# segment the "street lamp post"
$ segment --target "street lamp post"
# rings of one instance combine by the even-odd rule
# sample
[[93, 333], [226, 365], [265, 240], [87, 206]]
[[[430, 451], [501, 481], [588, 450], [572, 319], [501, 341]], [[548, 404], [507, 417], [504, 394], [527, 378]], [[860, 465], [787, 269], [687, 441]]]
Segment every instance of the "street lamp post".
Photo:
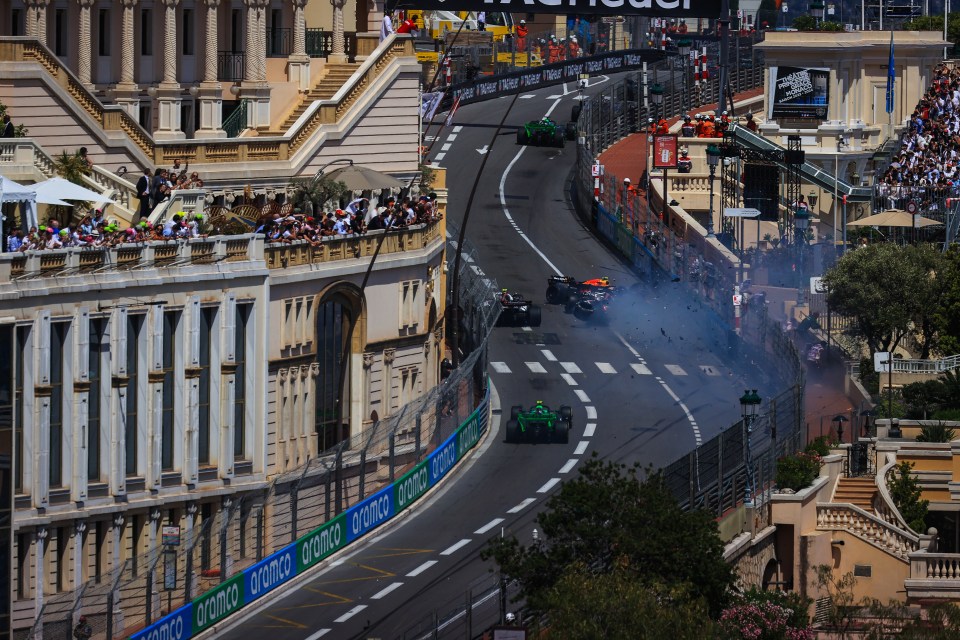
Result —
[[[654, 110], [653, 126], [648, 137], [649, 157], [650, 158], [647, 185], [647, 201], [648, 211], [654, 211], [651, 203], [652, 183], [652, 175], [654, 164], [652, 161], [654, 152], [653, 145], [653, 135], [656, 133], [662, 107], [664, 90], [663, 86], [658, 83], [654, 83], [650, 88], [650, 95]], [[664, 208], [666, 206], [665, 193], [664, 194]]]
[[821, 21], [824, 15], [824, 3], [818, 0], [814, 0], [810, 5], [810, 12], [812, 16], [815, 20], [816, 27], [819, 29]]
[[797, 260], [798, 288], [798, 304], [802, 304], [804, 295], [803, 278], [803, 250], [807, 240], [807, 230], [809, 226], [810, 216], [808, 209], [798, 206], [794, 214], [795, 235], [795, 241], [797, 248]]
[[710, 196], [707, 232], [707, 237], [715, 237], [714, 226], [714, 212], [713, 208], [714, 196], [714, 185], [716, 168], [722, 155], [720, 150], [716, 145], [712, 144], [707, 147], [706, 152], [707, 162], [709, 167], [710, 177]]
[[690, 40], [686, 39], [681, 39], [677, 44], [679, 54], [681, 61], [681, 68], [683, 80], [684, 102], [683, 107], [684, 111], [689, 110], [691, 106], [689, 87], [689, 56], [692, 44]]
[[762, 400], [755, 390], [745, 390], [744, 394], [739, 401], [741, 405], [744, 453], [746, 477], [745, 498], [745, 507], [753, 507], [755, 492], [751, 440], [753, 422], [757, 415]]

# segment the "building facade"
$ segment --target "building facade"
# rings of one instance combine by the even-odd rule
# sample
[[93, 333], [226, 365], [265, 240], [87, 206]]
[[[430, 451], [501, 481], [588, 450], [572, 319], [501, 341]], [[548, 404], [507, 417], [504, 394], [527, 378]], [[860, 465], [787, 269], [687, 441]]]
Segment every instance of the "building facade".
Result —
[[[275, 526], [263, 505], [272, 477], [301, 468], [333, 445], [346, 441], [436, 384], [442, 355], [440, 323], [444, 228], [441, 221], [387, 235], [369, 279], [364, 277], [380, 234], [331, 240], [321, 246], [265, 245], [261, 236], [221, 236], [182, 242], [0, 255], [0, 358], [13, 432], [13, 627], [24, 634], [41, 618], [48, 624], [58, 606], [71, 621], [71, 611], [86, 610], [102, 625], [105, 619], [79, 603], [94, 601], [109, 609], [115, 631], [144, 625], [143, 610], [158, 616], [166, 605], [157, 597], [162, 527], [179, 526], [185, 540], [196, 540], [194, 556], [179, 568], [187, 577], [186, 597], [197, 592], [197, 579], [267, 553], [254, 536]], [[227, 527], [247, 527], [239, 545], [221, 549], [216, 532]], [[130, 575], [141, 581], [128, 589], [111, 589], [110, 584], [132, 584]], [[191, 535], [202, 528], [212, 535]]]

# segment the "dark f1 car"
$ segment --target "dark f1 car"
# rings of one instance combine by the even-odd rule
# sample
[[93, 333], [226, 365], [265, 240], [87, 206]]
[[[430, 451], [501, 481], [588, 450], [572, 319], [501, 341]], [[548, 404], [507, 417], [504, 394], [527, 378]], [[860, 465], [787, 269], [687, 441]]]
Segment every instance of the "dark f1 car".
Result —
[[617, 294], [623, 291], [622, 287], [613, 286], [609, 278], [603, 277], [584, 281], [580, 281], [568, 276], [549, 276], [546, 293], [546, 300], [548, 304], [576, 305], [584, 294], [599, 292], [611, 295]]
[[576, 134], [576, 123], [569, 123], [565, 128], [549, 118], [544, 117], [540, 120], [528, 122], [519, 128], [517, 134], [517, 144], [524, 145], [564, 147], [565, 143], [565, 138], [570, 139], [571, 131], [575, 140]]
[[500, 294], [494, 296], [502, 309], [497, 321], [497, 326], [518, 326], [539, 327], [541, 323], [541, 308], [537, 305], [519, 295], [503, 289]]
[[542, 401], [538, 401], [528, 412], [521, 405], [516, 405], [511, 408], [510, 420], [506, 424], [505, 440], [509, 443], [526, 442], [554, 442], [564, 444], [568, 442], [570, 431], [572, 427], [572, 409], [568, 406], [561, 406], [558, 412], [552, 412]]
[[609, 312], [612, 295], [608, 293], [599, 291], [583, 293], [577, 302], [573, 305], [572, 312], [576, 318], [581, 320], [603, 324], [609, 323]]

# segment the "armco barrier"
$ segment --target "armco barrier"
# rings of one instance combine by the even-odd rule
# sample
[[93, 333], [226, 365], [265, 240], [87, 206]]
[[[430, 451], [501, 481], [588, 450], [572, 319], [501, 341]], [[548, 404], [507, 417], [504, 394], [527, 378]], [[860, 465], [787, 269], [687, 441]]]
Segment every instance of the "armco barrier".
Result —
[[162, 618], [152, 625], [131, 636], [129, 640], [186, 640], [220, 622], [321, 561], [389, 520], [412, 504], [445, 476], [479, 440], [487, 427], [490, 392], [488, 387], [485, 397], [474, 411], [443, 443], [424, 460], [392, 484], [385, 487], [318, 528], [233, 577], [222, 584]]

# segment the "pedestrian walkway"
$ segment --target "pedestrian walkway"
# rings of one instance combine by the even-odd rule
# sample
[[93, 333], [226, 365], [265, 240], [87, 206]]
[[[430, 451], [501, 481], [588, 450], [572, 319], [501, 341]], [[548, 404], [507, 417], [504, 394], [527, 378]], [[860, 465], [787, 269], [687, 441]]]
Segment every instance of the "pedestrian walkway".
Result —
[[[619, 179], [629, 178], [634, 184], [638, 184], [646, 163], [647, 149], [646, 133], [634, 133], [613, 145], [608, 149], [600, 154], [599, 159], [604, 166], [607, 173], [615, 176]], [[741, 93], [734, 95], [734, 104], [763, 95], [762, 87]], [[717, 108], [717, 103], [710, 103], [692, 109], [690, 113], [713, 113]], [[672, 128], [680, 119], [680, 115], [667, 119], [668, 124]]]

